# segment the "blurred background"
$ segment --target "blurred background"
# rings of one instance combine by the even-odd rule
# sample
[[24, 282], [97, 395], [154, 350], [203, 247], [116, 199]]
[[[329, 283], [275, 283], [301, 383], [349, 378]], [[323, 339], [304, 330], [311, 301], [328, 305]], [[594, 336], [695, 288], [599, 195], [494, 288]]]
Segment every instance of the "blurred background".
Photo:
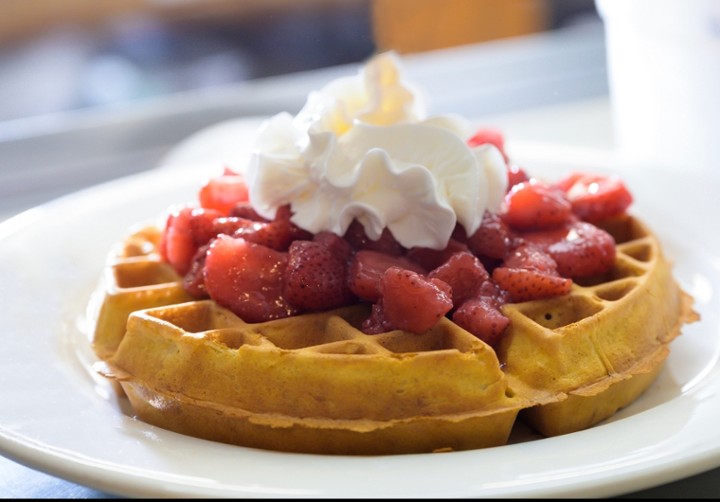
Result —
[[0, 0], [0, 121], [64, 111], [127, 104], [188, 91], [216, 87], [331, 66], [363, 61], [376, 51], [393, 49], [401, 53], [416, 53], [466, 44], [475, 44], [599, 22], [594, 0], [143, 0]]
[[[297, 113], [309, 94], [335, 78], [357, 74], [360, 64], [379, 51], [394, 50], [403, 56], [405, 75], [427, 96], [428, 114], [458, 113], [470, 119], [511, 130], [513, 140], [603, 146], [609, 144], [608, 85], [604, 29], [594, 0], [0, 0], [0, 218], [83, 188], [164, 165], [178, 144], [200, 131], [238, 118], [249, 130], [225, 142], [233, 152], [246, 151], [237, 144], [241, 138], [251, 138], [258, 125], [254, 120], [283, 111]], [[580, 112], [553, 111], [549, 122], [543, 107], [563, 106], [581, 102]], [[206, 161], [231, 153], [215, 148], [198, 151]]]

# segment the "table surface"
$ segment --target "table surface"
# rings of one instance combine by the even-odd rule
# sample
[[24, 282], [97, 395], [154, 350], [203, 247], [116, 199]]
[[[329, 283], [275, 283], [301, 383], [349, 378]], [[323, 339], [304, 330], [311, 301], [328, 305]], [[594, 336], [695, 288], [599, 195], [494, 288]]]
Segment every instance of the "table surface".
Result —
[[[350, 74], [356, 70], [341, 67], [320, 70], [173, 97], [117, 109], [85, 111], [50, 117], [40, 117], [0, 124], [0, 221], [27, 208], [97, 183], [157, 167], [171, 147], [194, 132], [218, 122], [242, 117], [265, 116], [284, 110], [298, 111], [309, 90], [317, 88], [335, 76]], [[406, 68], [412, 77], [420, 82], [435, 100], [431, 112], [460, 113], [504, 130], [511, 141], [538, 146], [557, 144], [565, 148], [611, 155], [614, 147], [611, 109], [607, 91], [602, 33], [594, 29], [445, 50], [408, 58]], [[0, 498], [109, 498], [114, 496], [37, 471], [0, 456]], [[627, 495], [636, 498], [720, 497], [720, 468], [672, 483]]]

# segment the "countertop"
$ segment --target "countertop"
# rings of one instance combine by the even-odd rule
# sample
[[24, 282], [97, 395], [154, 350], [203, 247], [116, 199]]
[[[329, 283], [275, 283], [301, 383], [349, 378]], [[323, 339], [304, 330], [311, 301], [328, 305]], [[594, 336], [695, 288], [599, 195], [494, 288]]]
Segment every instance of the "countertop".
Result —
[[[246, 118], [250, 121], [282, 110], [297, 111], [308, 92], [334, 77], [356, 71], [349, 67], [326, 69], [143, 103], [121, 108], [76, 112], [57, 116], [33, 118], [0, 125], [0, 221], [36, 205], [104, 181], [158, 168], [172, 147], [195, 132], [219, 122]], [[601, 34], [596, 31], [576, 32], [447, 50], [409, 58], [407, 68], [412, 77], [421, 82], [435, 100], [431, 111], [460, 113], [505, 131], [511, 145], [521, 143], [538, 157], [555, 145], [579, 155], [592, 155], [594, 159], [614, 159], [612, 112], [608, 96]], [[109, 498], [113, 495], [55, 477], [0, 456], [0, 498]], [[720, 467], [710, 471], [654, 488], [624, 495], [628, 498], [695, 498], [720, 496]]]

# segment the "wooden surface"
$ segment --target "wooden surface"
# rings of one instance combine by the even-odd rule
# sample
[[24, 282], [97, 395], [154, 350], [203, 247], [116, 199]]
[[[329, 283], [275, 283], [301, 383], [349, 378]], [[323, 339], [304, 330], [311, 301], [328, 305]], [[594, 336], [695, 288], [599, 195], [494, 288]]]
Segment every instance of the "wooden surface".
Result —
[[392, 49], [404, 53], [417, 52], [533, 33], [548, 29], [548, 6], [545, 0], [374, 0], [372, 6], [372, 14], [375, 42], [380, 50]]

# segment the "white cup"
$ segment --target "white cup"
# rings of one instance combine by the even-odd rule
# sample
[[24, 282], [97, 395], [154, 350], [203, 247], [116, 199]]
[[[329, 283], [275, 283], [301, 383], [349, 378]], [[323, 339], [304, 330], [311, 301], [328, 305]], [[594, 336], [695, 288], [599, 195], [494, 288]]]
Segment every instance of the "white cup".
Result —
[[692, 172], [720, 169], [720, 0], [596, 0], [596, 4], [605, 24], [610, 92], [618, 153], [629, 161]]

